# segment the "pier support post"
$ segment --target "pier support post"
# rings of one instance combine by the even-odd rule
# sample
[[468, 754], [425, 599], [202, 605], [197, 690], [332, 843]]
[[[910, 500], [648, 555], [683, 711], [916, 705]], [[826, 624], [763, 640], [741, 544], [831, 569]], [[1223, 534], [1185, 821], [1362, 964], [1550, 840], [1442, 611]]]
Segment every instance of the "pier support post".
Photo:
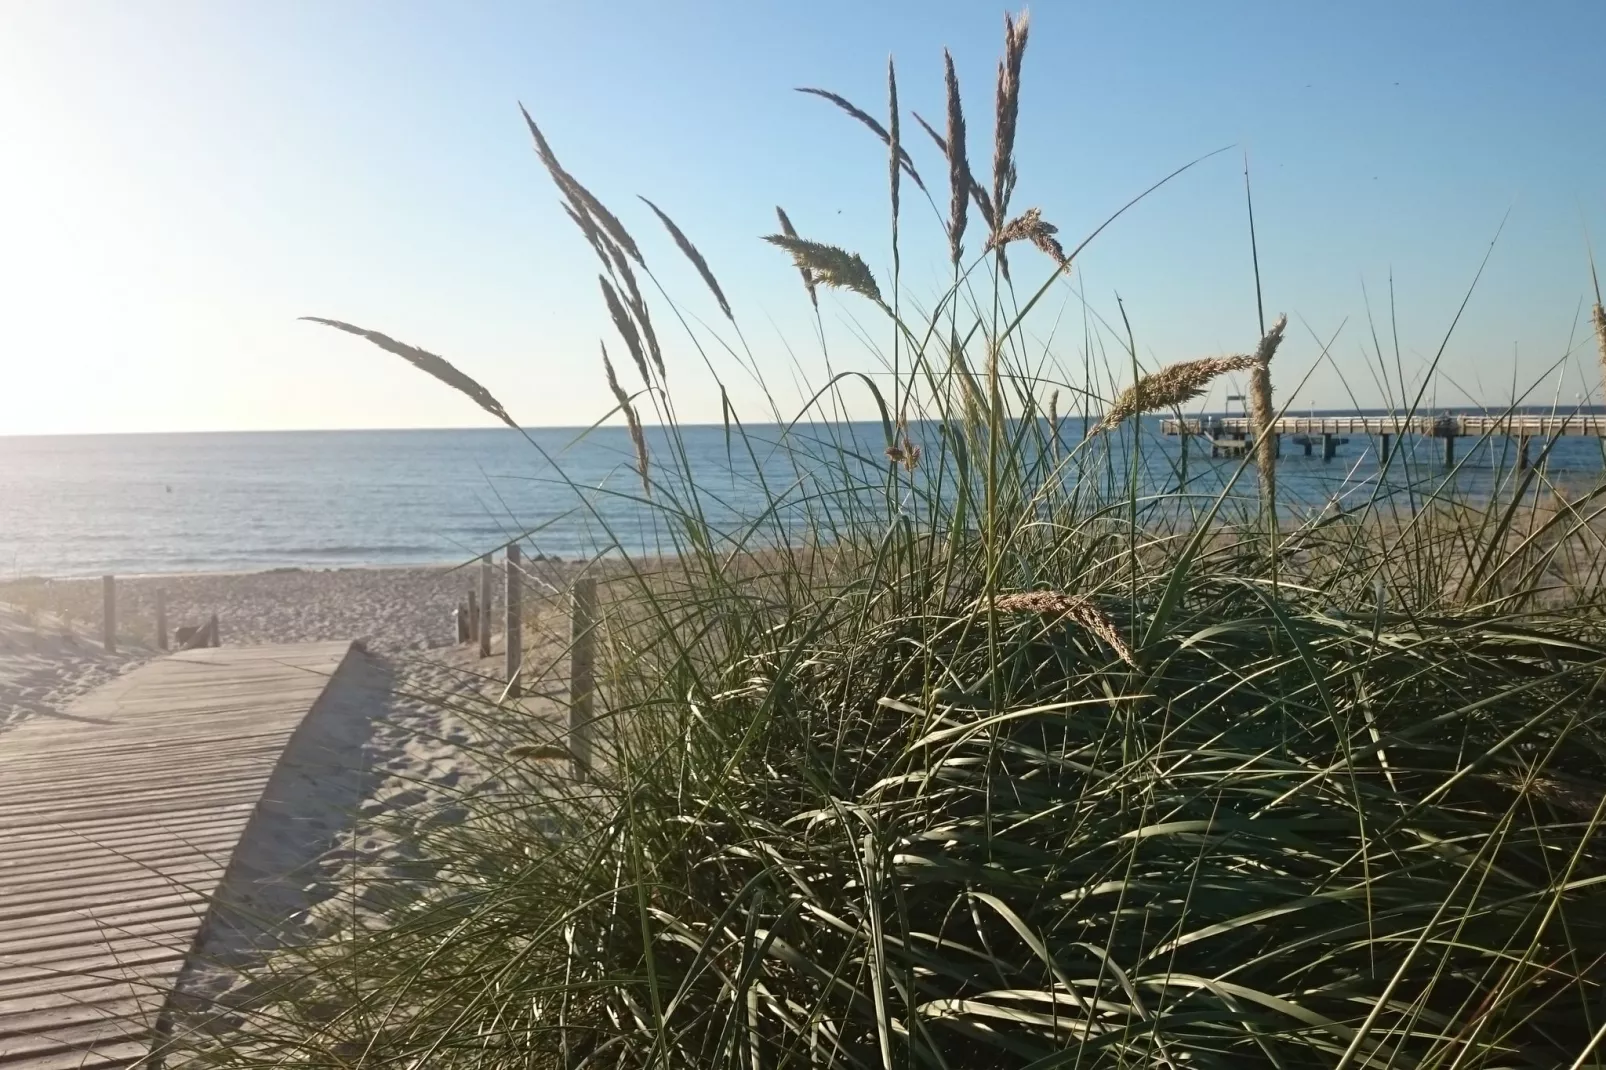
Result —
[[1444, 467], [1448, 469], [1453, 467], [1455, 463], [1455, 449], [1456, 435], [1445, 435], [1443, 440], [1444, 442]]
[[169, 649], [166, 598], [164, 589], [158, 588], [155, 593], [155, 619], [156, 641], [158, 649], [165, 651]]
[[575, 581], [571, 595], [571, 645], [569, 735], [569, 748], [572, 758], [572, 775], [576, 781], [588, 781], [591, 770], [596, 604], [596, 580], [592, 577], [581, 577]]
[[492, 553], [481, 556], [479, 574], [480, 593], [479, 600], [479, 618], [477, 626], [478, 649], [480, 658], [491, 657], [492, 605], [492, 583], [493, 561]]
[[1389, 462], [1392, 439], [1392, 434], [1385, 433], [1380, 436], [1379, 466], [1385, 465]]
[[110, 654], [116, 652], [116, 608], [115, 577], [111, 575], [103, 575], [103, 652]]
[[1334, 435], [1331, 433], [1323, 433], [1322, 438], [1322, 458], [1325, 463], [1331, 461], [1336, 452], [1336, 446], [1334, 442]]
[[1530, 466], [1530, 437], [1525, 435], [1518, 438], [1518, 472], [1526, 472]]
[[1281, 434], [1274, 434], [1273, 438], [1274, 448], [1274, 454], [1275, 458], [1280, 459], [1282, 455], [1282, 439]]
[[1304, 456], [1309, 457], [1312, 455], [1313, 441], [1307, 433], [1302, 443]]
[[510, 543], [506, 549], [505, 606], [505, 671], [507, 682], [506, 696], [513, 698], [521, 697], [519, 678], [522, 655], [520, 549], [517, 543]]

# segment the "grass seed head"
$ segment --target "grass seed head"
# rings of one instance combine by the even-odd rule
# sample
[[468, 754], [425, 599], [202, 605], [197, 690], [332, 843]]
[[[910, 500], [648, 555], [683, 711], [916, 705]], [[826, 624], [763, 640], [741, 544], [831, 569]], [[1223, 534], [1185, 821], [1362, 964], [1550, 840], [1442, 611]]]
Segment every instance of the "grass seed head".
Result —
[[[809, 269], [800, 263], [798, 269], [812, 304], [818, 309], [818, 301], [815, 280]], [[786, 212], [780, 206], [776, 206], [776, 211], [783, 235], [789, 238], [796, 239], [798, 235]]]
[[649, 206], [670, 233], [677, 246], [696, 269], [707, 287], [715, 297], [723, 313], [729, 321], [735, 321], [727, 299], [703, 256], [674, 221], [653, 202], [644, 196], [640, 199]]
[[1222, 374], [1252, 369], [1258, 362], [1254, 355], [1234, 355], [1177, 362], [1141, 378], [1116, 397], [1107, 410], [1097, 430], [1107, 430], [1134, 416], [1170, 409], [1202, 395], [1211, 382]]
[[790, 253], [800, 270], [806, 270], [817, 281], [833, 287], [851, 290], [885, 307], [879, 288], [869, 267], [860, 256], [837, 247], [800, 238], [794, 235], [769, 235], [764, 239]]

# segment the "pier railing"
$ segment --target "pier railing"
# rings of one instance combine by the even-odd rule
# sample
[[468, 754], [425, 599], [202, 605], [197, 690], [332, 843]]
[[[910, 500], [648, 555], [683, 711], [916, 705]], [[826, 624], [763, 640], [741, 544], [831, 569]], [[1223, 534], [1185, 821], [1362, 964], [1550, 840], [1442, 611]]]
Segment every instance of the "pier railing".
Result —
[[[1273, 422], [1272, 432], [1281, 435], [1392, 435], [1407, 434], [1443, 438], [1503, 435], [1518, 438], [1548, 438], [1554, 436], [1583, 436], [1606, 437], [1606, 414], [1534, 415], [1455, 415], [1422, 415], [1411, 417], [1385, 415], [1285, 416]], [[1252, 434], [1252, 420], [1242, 416], [1205, 416], [1162, 420], [1162, 433], [1168, 435], [1242, 436]]]

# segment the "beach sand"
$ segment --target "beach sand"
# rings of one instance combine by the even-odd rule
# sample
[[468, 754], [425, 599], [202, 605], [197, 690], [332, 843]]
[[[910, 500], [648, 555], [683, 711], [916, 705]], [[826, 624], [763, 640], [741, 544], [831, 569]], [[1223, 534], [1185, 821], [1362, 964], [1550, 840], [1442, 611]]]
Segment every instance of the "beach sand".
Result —
[[[100, 580], [0, 583], [0, 724], [60, 714], [75, 697], [158, 652], [153, 649], [155, 591], [165, 591], [170, 624], [197, 623], [216, 612], [223, 645], [353, 639], [362, 641], [290, 742], [229, 868], [179, 988], [186, 1023], [198, 1024], [261, 992], [265, 952], [312, 937], [367, 927], [421, 888], [434, 871], [416, 846], [433, 825], [460, 819], [463, 792], [493, 790], [498, 741], [489, 737], [482, 714], [504, 688], [500, 569], [495, 577], [493, 657], [481, 660], [476, 647], [456, 645], [452, 611], [478, 577], [477, 570], [368, 568], [145, 577], [118, 580], [119, 654], [107, 656], [88, 635], [99, 634]], [[561, 595], [579, 566], [535, 561], [525, 575], [524, 662], [536, 674], [560, 662], [567, 643], [567, 615]], [[562, 674], [557, 681], [538, 681], [518, 704], [519, 716], [562, 723]]]

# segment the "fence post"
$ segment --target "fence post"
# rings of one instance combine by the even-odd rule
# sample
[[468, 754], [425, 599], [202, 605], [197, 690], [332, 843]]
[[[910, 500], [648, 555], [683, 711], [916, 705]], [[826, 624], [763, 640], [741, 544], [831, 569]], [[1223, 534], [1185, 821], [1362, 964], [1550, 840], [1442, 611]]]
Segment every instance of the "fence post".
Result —
[[520, 550], [517, 543], [510, 543], [506, 549], [505, 607], [505, 650], [507, 687], [506, 696], [513, 698], [520, 697], [521, 689], [518, 677], [521, 665], [522, 649], [521, 618]]
[[116, 608], [115, 577], [111, 575], [103, 575], [103, 652], [110, 654], [116, 652]]
[[156, 638], [158, 649], [165, 651], [169, 649], [168, 638], [167, 609], [164, 589], [158, 588], [155, 593], [155, 618]]
[[480, 566], [480, 590], [479, 619], [477, 627], [480, 657], [487, 658], [491, 656], [492, 604], [492, 577], [493, 561], [492, 554], [488, 553], [481, 557]]
[[571, 597], [571, 661], [569, 687], [569, 747], [572, 757], [572, 774], [575, 780], [583, 781], [589, 779], [591, 768], [595, 649], [596, 579], [582, 576], [574, 582]]

